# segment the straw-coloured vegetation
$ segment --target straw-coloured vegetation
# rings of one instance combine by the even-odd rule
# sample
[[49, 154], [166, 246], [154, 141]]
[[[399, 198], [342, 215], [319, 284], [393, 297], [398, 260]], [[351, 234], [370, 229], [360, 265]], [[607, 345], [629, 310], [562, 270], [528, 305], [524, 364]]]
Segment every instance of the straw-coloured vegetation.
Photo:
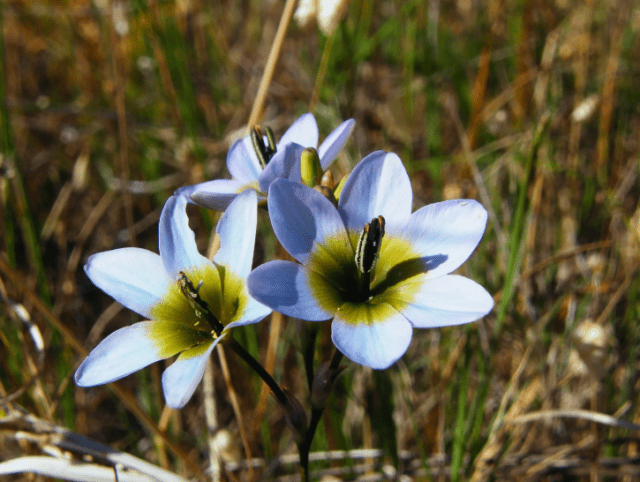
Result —
[[[283, 389], [280, 400], [224, 342], [217, 345], [194, 396], [179, 411], [166, 407], [161, 378], [171, 358], [104, 386], [81, 388], [74, 381], [74, 372], [95, 346], [113, 332], [143, 320], [94, 286], [82, 269], [92, 254], [132, 246], [158, 253], [159, 219], [165, 202], [178, 188], [220, 178], [232, 179], [225, 164], [230, 145], [255, 125], [270, 126], [277, 140], [306, 111], [316, 115], [321, 142], [347, 118], [356, 124], [330, 168], [336, 183], [369, 154], [380, 149], [398, 154], [411, 180], [414, 210], [442, 200], [473, 199], [487, 209], [487, 228], [474, 253], [455, 273], [480, 285], [493, 297], [494, 310], [475, 323], [414, 331], [408, 350], [388, 370], [373, 370], [345, 358], [310, 447], [310, 474], [312, 480], [550, 480], [636, 480], [640, 475], [639, 347], [640, 343], [640, 7], [630, 0], [432, 1], [352, 0], [341, 5], [335, 18], [315, 20], [313, 9], [293, 15], [294, 2], [230, 2], [134, 0], [79, 0], [72, 2], [13, 0], [0, 4], [0, 473], [3, 480], [114, 480], [299, 480], [296, 407], [279, 408], [296, 397], [307, 411], [310, 398], [304, 352], [316, 326], [315, 364], [332, 356], [331, 323], [310, 324], [275, 313], [260, 322], [232, 329], [236, 341], [266, 369]], [[276, 258], [292, 260], [274, 235], [266, 209], [258, 208], [254, 268]], [[214, 253], [219, 214], [190, 204], [187, 210], [199, 253]], [[195, 324], [208, 316], [198, 283], [180, 271], [183, 283], [174, 296], [189, 296]], [[275, 181], [280, 192], [294, 192], [281, 181]], [[212, 330], [207, 343], [222, 333]]]

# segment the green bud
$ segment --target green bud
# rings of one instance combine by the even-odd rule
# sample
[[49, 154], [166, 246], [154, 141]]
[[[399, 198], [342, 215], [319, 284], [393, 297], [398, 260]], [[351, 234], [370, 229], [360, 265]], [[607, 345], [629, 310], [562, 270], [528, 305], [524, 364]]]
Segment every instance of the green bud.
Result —
[[338, 200], [341, 192], [347, 179], [348, 179], [348, 175], [342, 178], [337, 185], [334, 190], [334, 195], [337, 200]]
[[301, 180], [304, 185], [312, 188], [317, 185], [319, 185], [322, 177], [322, 169], [317, 151], [311, 147], [306, 147], [301, 154]]

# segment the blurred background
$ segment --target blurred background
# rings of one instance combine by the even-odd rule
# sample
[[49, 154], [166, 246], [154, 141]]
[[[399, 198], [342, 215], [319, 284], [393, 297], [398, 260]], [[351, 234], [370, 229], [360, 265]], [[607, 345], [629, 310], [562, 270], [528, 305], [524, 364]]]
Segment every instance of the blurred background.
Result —
[[[638, 387], [640, 218], [639, 200], [640, 80], [640, 7], [632, 0], [394, 0], [352, 0], [336, 29], [327, 36], [312, 22], [304, 27], [292, 20], [268, 91], [261, 122], [272, 127], [278, 138], [300, 114], [311, 110], [318, 120], [321, 140], [345, 118], [357, 120], [353, 136], [332, 168], [338, 179], [367, 154], [380, 148], [399, 154], [412, 178], [415, 209], [438, 200], [465, 197], [478, 199], [490, 213], [485, 239], [460, 271], [495, 294], [496, 309], [483, 320], [466, 326], [416, 331], [408, 353], [391, 369], [379, 373], [350, 363], [338, 383], [311, 450], [327, 455], [310, 467], [326, 480], [391, 480], [403, 474], [404, 480], [632, 480], [640, 475]], [[53, 426], [69, 429], [188, 478], [210, 479], [211, 453], [218, 453], [223, 480], [292, 479], [298, 470], [281, 456], [297, 453], [279, 407], [240, 359], [228, 354], [226, 366], [213, 354], [214, 392], [206, 397], [200, 389], [182, 411], [165, 411], [159, 376], [169, 359], [103, 388], [77, 389], [71, 376], [86, 353], [108, 334], [139, 319], [92, 285], [81, 268], [90, 254], [127, 245], [157, 251], [157, 223], [164, 201], [180, 186], [229, 175], [224, 164], [231, 141], [244, 133], [284, 5], [282, 1], [138, 0], [3, 0], [0, 4], [0, 296], [0, 460], [51, 453]], [[308, 407], [298, 323], [266, 321], [237, 331], [236, 338]], [[260, 213], [255, 264], [272, 259], [277, 248], [264, 210]], [[190, 208], [191, 224], [203, 253], [219, 214]], [[330, 349], [329, 323], [324, 324], [317, 359]], [[206, 427], [205, 409], [215, 412], [217, 425]], [[14, 475], [5, 480], [42, 479], [31, 475]], [[361, 458], [351, 449], [372, 449]]]

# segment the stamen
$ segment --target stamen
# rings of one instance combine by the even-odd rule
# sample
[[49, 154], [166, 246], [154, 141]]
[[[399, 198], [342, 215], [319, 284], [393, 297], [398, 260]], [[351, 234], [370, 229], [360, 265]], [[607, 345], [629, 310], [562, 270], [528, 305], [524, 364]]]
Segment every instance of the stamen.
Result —
[[384, 235], [385, 220], [383, 216], [379, 216], [366, 224], [358, 242], [355, 261], [357, 266], [362, 273], [369, 273], [375, 265], [379, 255], [382, 239]]
[[[224, 327], [213, 313], [206, 302], [199, 296], [199, 291], [203, 285], [204, 280], [200, 280], [195, 287], [184, 272], [180, 271], [180, 275], [177, 281], [179, 288], [195, 312], [197, 318], [204, 318], [212, 329], [212, 335], [219, 336], [222, 332]], [[198, 321], [195, 323], [196, 327], [199, 323]]]
[[256, 126], [250, 130], [251, 139], [254, 150], [263, 169], [264, 169], [275, 153], [277, 148], [274, 134], [271, 128], [267, 127], [265, 129], [268, 144], [265, 144], [264, 138], [265, 134], [259, 126]]

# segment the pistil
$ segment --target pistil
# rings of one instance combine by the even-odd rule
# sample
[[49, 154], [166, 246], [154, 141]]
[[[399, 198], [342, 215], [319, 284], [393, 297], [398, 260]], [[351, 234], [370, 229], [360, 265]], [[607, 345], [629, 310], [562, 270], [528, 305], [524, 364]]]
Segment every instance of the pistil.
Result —
[[200, 280], [196, 287], [189, 279], [184, 272], [180, 271], [180, 275], [177, 282], [181, 291], [193, 309], [198, 319], [204, 319], [209, 325], [212, 330], [212, 334], [216, 337], [222, 333], [224, 327], [217, 318], [206, 303], [199, 294], [199, 291], [205, 281]]
[[[266, 126], [264, 134], [260, 126], [256, 126], [251, 129], [251, 139], [254, 150], [263, 170], [276, 152], [276, 145], [274, 133], [271, 128], [267, 127]], [[267, 138], [267, 143], [266, 145], [264, 139], [265, 133]]]
[[369, 299], [371, 273], [378, 259], [381, 245], [384, 234], [385, 220], [383, 216], [378, 216], [377, 218], [373, 218], [371, 222], [365, 225], [358, 242], [355, 258], [356, 265], [361, 273], [360, 280], [360, 292], [365, 299]]

